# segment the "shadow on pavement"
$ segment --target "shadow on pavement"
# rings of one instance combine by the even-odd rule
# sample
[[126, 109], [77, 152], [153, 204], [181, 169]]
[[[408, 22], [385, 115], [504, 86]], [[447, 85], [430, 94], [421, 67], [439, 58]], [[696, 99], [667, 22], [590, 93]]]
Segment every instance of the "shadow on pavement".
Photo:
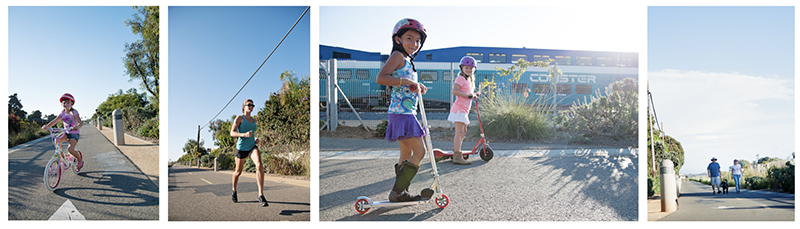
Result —
[[[553, 197], [558, 194], [569, 193], [581, 194], [615, 210], [617, 215], [624, 220], [638, 221], [638, 159], [636, 155], [624, 157], [618, 156], [605, 157], [605, 156], [580, 155], [576, 156], [534, 157], [527, 158], [540, 164], [553, 167], [552, 172], [538, 174], [536, 170], [528, 174], [539, 177], [535, 180], [549, 180], [545, 176], [563, 177], [556, 184], [561, 186], [549, 196]], [[580, 202], [585, 200], [576, 199]]]
[[109, 188], [60, 188], [53, 193], [68, 199], [108, 205], [129, 206], [153, 206], [159, 204], [157, 195], [152, 195], [141, 193], [158, 193], [157, 187], [150, 185], [153, 183], [148, 179], [144, 179], [123, 173], [107, 174], [103, 176], [103, 172], [88, 172], [79, 174], [80, 176], [97, 179], [94, 183], [102, 185]]

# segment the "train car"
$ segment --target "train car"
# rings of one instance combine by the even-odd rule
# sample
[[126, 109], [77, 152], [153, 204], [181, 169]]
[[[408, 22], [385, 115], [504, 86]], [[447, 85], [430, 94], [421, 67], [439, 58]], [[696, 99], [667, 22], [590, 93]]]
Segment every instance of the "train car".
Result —
[[[458, 62], [465, 55], [473, 56], [478, 61], [476, 75], [476, 85], [488, 80], [496, 82], [498, 86], [497, 91], [512, 94], [525, 95], [524, 99], [529, 103], [539, 100], [548, 103], [553, 103], [551, 90], [556, 89], [556, 101], [558, 106], [567, 106], [584, 101], [613, 82], [626, 78], [631, 78], [638, 81], [638, 53], [559, 50], [470, 47], [457, 47], [442, 49], [421, 51], [415, 62], [420, 81], [430, 89], [423, 97], [427, 108], [447, 110], [454, 99], [451, 92], [453, 77], [459, 73]], [[354, 60], [350, 58], [337, 58], [338, 84], [356, 108], [362, 110], [383, 109], [388, 105], [389, 99], [387, 87], [376, 83], [377, 74], [388, 55], [374, 55], [366, 56], [367, 60]], [[552, 64], [561, 69], [563, 74], [557, 79], [558, 83], [553, 87], [546, 68], [528, 68], [518, 82], [509, 82], [510, 76], [500, 76], [495, 68], [507, 69], [521, 58], [529, 61], [556, 60]], [[320, 45], [320, 57], [334, 56], [327, 53], [347, 53], [346, 49]], [[320, 72], [320, 96], [324, 96], [326, 81], [322, 66]], [[340, 106], [347, 107], [342, 100]], [[541, 98], [548, 95], [546, 99]]]

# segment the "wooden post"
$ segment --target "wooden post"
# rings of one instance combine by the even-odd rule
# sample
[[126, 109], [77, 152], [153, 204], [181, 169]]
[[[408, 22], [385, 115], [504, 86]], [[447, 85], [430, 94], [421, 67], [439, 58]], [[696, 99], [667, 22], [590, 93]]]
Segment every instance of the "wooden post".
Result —
[[200, 147], [199, 143], [200, 139], [200, 125], [198, 125], [197, 139], [196, 146], [197, 144], [196, 150], [197, 155], [198, 153], [197, 159], [197, 163], [199, 169], [200, 166], [200, 162], [199, 151]]

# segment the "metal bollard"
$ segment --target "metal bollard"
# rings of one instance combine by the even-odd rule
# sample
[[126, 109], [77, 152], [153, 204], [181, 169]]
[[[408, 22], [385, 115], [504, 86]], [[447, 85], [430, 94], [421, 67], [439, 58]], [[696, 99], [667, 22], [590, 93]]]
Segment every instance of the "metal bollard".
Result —
[[122, 111], [118, 109], [117, 109], [112, 112], [113, 123], [114, 141], [114, 142], [116, 146], [124, 145], [125, 144], [124, 135], [124, 125], [122, 115]]
[[220, 171], [218, 169], [218, 158], [214, 158], [214, 171], [216, 172]]
[[661, 162], [661, 178], [661, 212], [672, 212], [677, 210], [677, 196], [676, 192], [677, 188], [675, 184], [675, 178], [674, 165], [672, 161], [668, 159], [666, 159]]
[[99, 130], [103, 130], [103, 125], [102, 120], [99, 116], [97, 119], [98, 127]]

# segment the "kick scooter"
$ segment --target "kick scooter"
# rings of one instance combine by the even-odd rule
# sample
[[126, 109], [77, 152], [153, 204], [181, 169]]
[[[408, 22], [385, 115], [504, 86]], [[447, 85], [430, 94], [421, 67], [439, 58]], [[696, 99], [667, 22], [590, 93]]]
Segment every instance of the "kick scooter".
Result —
[[[373, 201], [365, 196], [358, 197], [354, 207], [359, 214], [364, 214], [371, 208], [395, 206], [400, 206], [413, 205], [427, 203], [435, 199], [435, 204], [440, 208], [445, 208], [449, 203], [449, 198], [443, 192], [439, 184], [439, 175], [437, 169], [436, 163], [432, 148], [432, 145], [429, 134], [426, 134], [425, 139], [425, 146], [426, 152], [431, 164], [432, 169], [433, 181], [429, 189], [423, 190], [423, 193], [433, 191], [433, 195], [430, 195], [431, 198], [419, 200], [420, 201], [396, 202], [391, 202], [387, 200], [383, 201]], [[429, 128], [426, 117], [424, 105], [422, 101], [422, 95], [421, 90], [417, 91], [419, 97], [419, 105], [422, 117], [423, 124], [426, 133], [429, 133]], [[410, 88], [412, 91], [416, 91], [416, 87], [412, 85]]]
[[[43, 179], [47, 189], [54, 192], [60, 184], [62, 174], [62, 170], [71, 170], [77, 175], [80, 171], [77, 166], [77, 159], [69, 153], [63, 153], [59, 139], [65, 135], [66, 129], [48, 127], [55, 147], [55, 153], [46, 165], [44, 171], [44, 177]], [[82, 156], [80, 150], [76, 149], [77, 153]]]
[[[481, 122], [477, 95], [474, 98], [476, 113], [478, 118], [480, 130], [480, 135], [481, 137], [470, 152], [464, 152], [462, 153], [464, 160], [468, 159], [470, 154], [477, 154], [485, 161], [490, 161], [493, 157], [493, 150], [490, 148], [488, 143], [485, 139], [484, 131]], [[453, 152], [446, 152], [442, 150], [437, 148], [438, 149], [433, 149], [433, 153], [438, 160], [442, 160], [452, 158], [454, 154]]]

